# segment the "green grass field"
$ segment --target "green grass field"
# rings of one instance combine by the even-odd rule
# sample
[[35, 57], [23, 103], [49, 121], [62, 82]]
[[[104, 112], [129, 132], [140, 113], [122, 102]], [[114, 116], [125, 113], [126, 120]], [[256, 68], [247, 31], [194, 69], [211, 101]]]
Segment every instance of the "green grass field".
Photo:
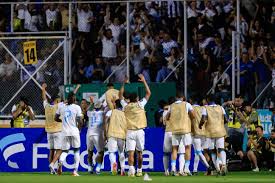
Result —
[[[144, 182], [143, 178], [130, 178], [126, 176], [125, 177], [117, 176], [112, 176], [106, 173], [99, 175], [89, 175], [85, 173], [80, 172], [81, 177], [73, 177], [68, 173], [66, 173], [61, 176], [50, 175], [46, 173], [0, 173], [0, 182], [3, 183], [56, 183], [60, 182], [73, 183], [89, 183], [93, 182], [98, 183], [135, 183]], [[247, 183], [255, 182], [259, 183], [266, 182], [275, 183], [275, 172], [261, 172], [257, 173], [251, 172], [230, 172], [227, 176], [223, 177], [209, 176], [205, 176], [201, 175], [189, 177], [170, 177], [172, 176], [166, 177], [161, 174], [163, 173], [149, 173], [150, 177], [153, 178], [151, 182], [162, 183], [204, 183], [208, 182], [215, 183], [238, 183], [249, 182]]]

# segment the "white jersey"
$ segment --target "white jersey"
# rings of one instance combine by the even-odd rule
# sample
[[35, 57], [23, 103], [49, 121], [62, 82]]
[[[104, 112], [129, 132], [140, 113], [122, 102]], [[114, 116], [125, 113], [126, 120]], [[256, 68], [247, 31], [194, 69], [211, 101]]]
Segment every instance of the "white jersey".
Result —
[[69, 105], [68, 104], [64, 105], [59, 105], [57, 110], [56, 114], [61, 115], [62, 121], [62, 132], [63, 136], [74, 136], [79, 135], [80, 132], [79, 131], [76, 120], [77, 117], [81, 117], [82, 116], [82, 112], [80, 106], [73, 104]]
[[89, 119], [88, 126], [88, 130], [87, 135], [89, 136], [94, 135], [98, 135], [102, 133], [103, 131], [103, 124], [104, 120], [103, 118], [104, 112], [102, 110], [98, 111], [94, 111], [96, 110], [92, 111], [88, 111], [87, 114], [87, 115]]

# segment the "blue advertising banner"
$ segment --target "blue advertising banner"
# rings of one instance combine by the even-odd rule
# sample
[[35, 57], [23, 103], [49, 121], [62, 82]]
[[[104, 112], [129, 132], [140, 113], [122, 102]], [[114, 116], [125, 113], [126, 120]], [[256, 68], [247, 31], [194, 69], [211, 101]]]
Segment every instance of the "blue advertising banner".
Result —
[[[47, 134], [44, 129], [27, 129], [6, 129], [2, 128], [0, 131], [0, 172], [44, 172], [49, 171], [48, 166], [48, 154], [49, 152], [47, 142]], [[163, 165], [162, 161], [163, 153], [163, 146], [164, 130], [160, 128], [149, 128], [145, 130], [145, 139], [146, 143], [145, 146], [145, 150], [143, 154], [144, 159], [143, 162], [143, 167], [144, 171], [154, 171], [159, 172], [163, 171]], [[79, 170], [82, 171], [87, 171], [87, 161], [86, 138], [86, 129], [83, 129], [81, 133], [81, 150], [80, 154], [81, 158]], [[73, 153], [71, 150], [64, 164], [64, 170], [73, 170]], [[101, 168], [105, 171], [110, 171], [110, 166], [108, 152], [105, 152], [104, 162]], [[193, 161], [191, 161], [190, 170], [194, 169], [193, 168]], [[200, 163], [199, 170], [203, 170], [204, 168]], [[126, 166], [127, 164], [127, 158], [126, 160]], [[193, 160], [193, 154], [192, 157]]]
[[270, 136], [272, 125], [272, 112], [267, 109], [260, 109], [258, 110], [257, 110], [259, 117], [259, 118], [264, 129], [264, 134], [266, 137]]

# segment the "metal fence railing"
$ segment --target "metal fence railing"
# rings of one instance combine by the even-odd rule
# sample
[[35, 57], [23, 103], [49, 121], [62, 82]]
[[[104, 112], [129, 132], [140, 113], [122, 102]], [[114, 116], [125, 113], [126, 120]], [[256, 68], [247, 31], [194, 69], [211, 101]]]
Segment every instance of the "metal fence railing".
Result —
[[0, 38], [0, 57], [3, 62], [1, 65], [0, 76], [0, 111], [2, 115], [7, 115], [11, 113], [11, 108], [19, 102], [19, 98], [23, 96], [27, 98], [36, 115], [43, 115], [44, 110], [41, 100], [41, 87], [42, 83], [47, 83], [48, 87], [47, 91], [48, 91], [47, 95], [50, 99], [52, 95], [59, 95], [59, 87], [67, 83], [67, 66], [66, 37], [37, 37], [6, 37]]

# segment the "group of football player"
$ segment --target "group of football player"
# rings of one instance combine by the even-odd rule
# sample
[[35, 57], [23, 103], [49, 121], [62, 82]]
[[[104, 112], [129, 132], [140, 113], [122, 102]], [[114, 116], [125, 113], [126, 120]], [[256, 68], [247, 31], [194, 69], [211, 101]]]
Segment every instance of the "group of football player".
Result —
[[[128, 176], [133, 177], [138, 177], [143, 176], [142, 167], [145, 138], [144, 130], [147, 126], [146, 112], [144, 108], [151, 95], [150, 89], [143, 75], [139, 74], [139, 81], [143, 83], [146, 91], [144, 98], [140, 99], [137, 93], [133, 92], [125, 92], [125, 87], [128, 83], [127, 78], [122, 85], [119, 91], [115, 89], [113, 84], [108, 84], [108, 88], [102, 97], [96, 101], [90, 96], [90, 105], [84, 109], [76, 104], [76, 93], [80, 86], [80, 84], [74, 92], [69, 93], [65, 101], [61, 102], [60, 97], [53, 97], [49, 100], [46, 95], [46, 83], [42, 87], [42, 94], [45, 111], [46, 120], [45, 125], [50, 152], [49, 157], [49, 167], [52, 174], [62, 174], [62, 167], [70, 149], [74, 151], [74, 165], [73, 176], [79, 176], [78, 171], [80, 159], [80, 134], [81, 130], [84, 126], [88, 127], [87, 131], [86, 142], [88, 154], [88, 172], [93, 173], [100, 174], [102, 164], [104, 156], [105, 147], [107, 147], [111, 167], [110, 168], [113, 175], [118, 174], [118, 169], [121, 175], [126, 175], [125, 168], [125, 154], [127, 154], [129, 167]], [[222, 106], [215, 104], [213, 97], [209, 96], [201, 106], [194, 100], [187, 102], [181, 92], [177, 92], [176, 96], [169, 99], [169, 105], [165, 106], [162, 118], [162, 121], [165, 126], [165, 131], [163, 147], [163, 164], [166, 176], [170, 175], [169, 166], [169, 159], [171, 167], [171, 175], [176, 176], [190, 176], [197, 173], [200, 159], [207, 169], [206, 175], [211, 175], [215, 169], [218, 175], [226, 175], [226, 154], [224, 150], [224, 139], [226, 132], [224, 125], [226, 118], [225, 111]], [[192, 143], [195, 151], [194, 166], [192, 173], [189, 168], [191, 156], [191, 149]], [[176, 160], [179, 159], [179, 173], [176, 169]], [[137, 169], [134, 167], [137, 161]], [[94, 152], [97, 152], [94, 158]], [[117, 161], [117, 152], [119, 161]], [[57, 168], [54, 164], [58, 164]]]

